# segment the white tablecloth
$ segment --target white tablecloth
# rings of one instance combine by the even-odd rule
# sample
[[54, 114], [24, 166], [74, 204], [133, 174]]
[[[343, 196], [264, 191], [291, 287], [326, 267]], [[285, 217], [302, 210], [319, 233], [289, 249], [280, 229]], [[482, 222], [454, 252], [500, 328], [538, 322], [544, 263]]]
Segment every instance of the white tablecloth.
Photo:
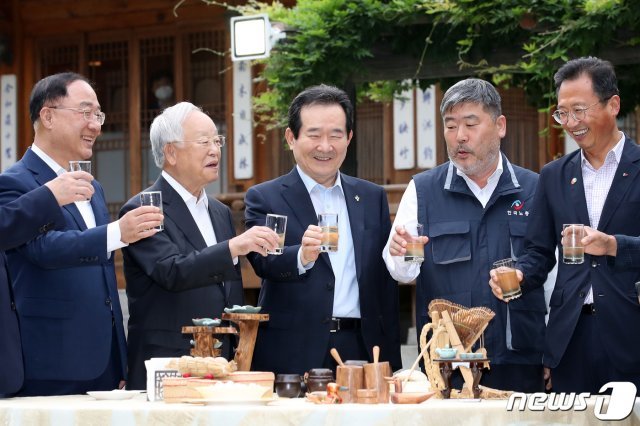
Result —
[[[564, 412], [545, 410], [541, 411], [507, 412], [507, 401], [479, 401], [441, 400], [431, 399], [419, 405], [397, 405], [389, 404], [367, 405], [355, 404], [333, 405], [315, 405], [302, 399], [281, 399], [265, 405], [229, 404], [196, 405], [186, 404], [166, 404], [162, 402], [147, 402], [143, 393], [130, 400], [114, 401], [98, 401], [89, 396], [80, 395], [56, 397], [13, 398], [0, 401], [0, 425], [18, 425], [23, 426], [40, 425], [110, 425], [114, 426], [143, 425], [226, 425], [329, 425], [333, 426], [386, 425], [402, 426], [409, 425], [436, 425], [440, 426], [473, 425], [574, 425], [603, 424], [594, 415], [594, 400], [590, 400], [586, 410]], [[622, 421], [611, 423], [617, 426], [640, 425], [640, 399], [637, 399], [632, 414]]]

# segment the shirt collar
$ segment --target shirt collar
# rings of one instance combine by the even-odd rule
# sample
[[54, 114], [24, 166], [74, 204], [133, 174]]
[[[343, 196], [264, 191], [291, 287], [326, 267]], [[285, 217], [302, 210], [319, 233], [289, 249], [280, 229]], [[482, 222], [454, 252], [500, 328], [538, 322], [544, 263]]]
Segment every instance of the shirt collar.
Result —
[[172, 187], [180, 196], [186, 204], [193, 203], [191, 204], [195, 205], [199, 202], [203, 202], [208, 209], [208, 198], [203, 187], [200, 199], [199, 200], [179, 183], [176, 179], [171, 176], [170, 174], [163, 170], [161, 173], [162, 176]]
[[58, 176], [67, 171], [64, 167], [61, 166], [40, 148], [36, 144], [32, 144], [31, 147], [32, 152], [35, 154], [45, 162]]
[[[487, 186], [491, 182], [498, 179], [502, 175], [503, 169], [503, 163], [502, 154], [500, 150], [498, 157], [499, 159], [496, 170], [491, 174], [487, 180]], [[464, 178], [468, 183], [474, 181], [463, 172], [463, 171], [456, 167], [456, 174]]]
[[[607, 154], [605, 158], [605, 162], [609, 156], [612, 152], [615, 157], [616, 163], [619, 164], [620, 162], [624, 146], [625, 138], [625, 134], [621, 131], [621, 138], [617, 143]], [[590, 165], [590, 164], [584, 155], [584, 152], [581, 148], [580, 152], [581, 158], [581, 164], [583, 165], [587, 164]]]
[[[317, 182], [312, 178], [302, 171], [299, 165], [296, 165], [297, 170], [309, 194], [315, 188], [319, 186], [325, 188], [325, 187]], [[332, 187], [325, 189], [330, 189], [338, 187], [342, 190], [341, 180], [341, 176], [338, 171], [335, 183]]]

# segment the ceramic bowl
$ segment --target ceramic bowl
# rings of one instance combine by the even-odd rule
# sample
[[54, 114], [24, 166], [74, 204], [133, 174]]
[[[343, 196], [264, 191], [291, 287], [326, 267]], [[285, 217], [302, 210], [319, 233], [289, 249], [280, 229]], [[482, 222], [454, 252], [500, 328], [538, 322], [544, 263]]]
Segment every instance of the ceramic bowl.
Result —
[[437, 347], [436, 352], [442, 359], [450, 359], [455, 358], [457, 352], [457, 348], [438, 348]]
[[482, 353], [461, 353], [460, 356], [461, 359], [468, 360], [481, 359], [484, 357]]
[[195, 326], [219, 326], [222, 320], [218, 319], [206, 318], [195, 318], [191, 320]]
[[224, 308], [224, 312], [227, 313], [259, 313], [261, 309], [261, 307], [256, 307], [249, 305], [243, 305], [245, 306], [238, 305], [234, 305], [230, 308]]

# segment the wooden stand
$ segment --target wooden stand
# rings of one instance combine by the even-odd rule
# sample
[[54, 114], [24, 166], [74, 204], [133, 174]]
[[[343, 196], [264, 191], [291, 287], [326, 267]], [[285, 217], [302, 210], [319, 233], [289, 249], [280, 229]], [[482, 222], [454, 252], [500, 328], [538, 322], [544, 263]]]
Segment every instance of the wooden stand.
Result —
[[239, 340], [238, 347], [236, 351], [234, 359], [238, 367], [238, 371], [250, 371], [251, 364], [256, 340], [259, 323], [270, 319], [268, 314], [252, 313], [222, 313], [221, 318], [238, 324], [239, 330]]
[[[452, 363], [455, 362], [469, 363], [472, 377], [472, 384], [471, 389], [474, 398], [479, 399], [480, 395], [479, 381], [480, 381], [484, 364], [490, 362], [486, 357], [481, 359], [474, 359], [470, 360], [464, 359], [433, 359], [433, 362], [439, 364], [440, 372], [445, 384], [445, 388], [441, 390], [442, 394], [445, 399], [449, 399], [452, 390], [451, 383], [451, 377], [453, 370]], [[461, 366], [458, 368], [467, 368]]]
[[220, 355], [220, 349], [216, 349], [215, 344], [219, 341], [213, 336], [217, 334], [238, 334], [237, 330], [233, 327], [222, 327], [200, 326], [186, 326], [182, 327], [182, 334], [193, 334], [195, 344], [190, 352], [191, 356], [198, 357], [215, 357]]

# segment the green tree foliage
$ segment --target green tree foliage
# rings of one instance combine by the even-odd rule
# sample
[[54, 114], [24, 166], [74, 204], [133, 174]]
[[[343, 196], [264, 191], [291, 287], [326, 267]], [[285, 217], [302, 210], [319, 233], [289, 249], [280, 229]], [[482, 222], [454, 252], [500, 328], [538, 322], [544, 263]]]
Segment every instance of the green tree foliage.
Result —
[[[559, 65], [571, 58], [590, 55], [611, 59], [616, 66], [622, 98], [623, 110], [628, 111], [640, 103], [640, 35], [640, 3], [635, 0], [298, 0], [294, 7], [287, 8], [277, 1], [269, 4], [252, 0], [242, 7], [214, 1], [201, 0], [208, 4], [226, 7], [244, 15], [267, 12], [271, 20], [284, 23], [288, 29], [287, 38], [276, 46], [269, 58], [260, 61], [264, 66], [261, 76], [267, 82], [267, 90], [255, 97], [255, 106], [261, 121], [273, 125], [280, 125], [286, 116], [286, 108], [296, 93], [308, 86], [320, 83], [349, 86], [356, 80], [358, 95], [386, 101], [404, 88], [400, 81], [371, 82], [367, 78], [368, 71], [362, 62], [374, 56], [381, 45], [396, 54], [407, 55], [415, 59], [415, 76], [428, 64], [455, 63], [464, 74], [480, 76], [502, 86], [516, 86], [524, 88], [531, 102], [542, 109], [551, 107], [555, 97], [552, 77]], [[423, 86], [438, 82], [446, 88], [459, 77], [414, 81]]]

